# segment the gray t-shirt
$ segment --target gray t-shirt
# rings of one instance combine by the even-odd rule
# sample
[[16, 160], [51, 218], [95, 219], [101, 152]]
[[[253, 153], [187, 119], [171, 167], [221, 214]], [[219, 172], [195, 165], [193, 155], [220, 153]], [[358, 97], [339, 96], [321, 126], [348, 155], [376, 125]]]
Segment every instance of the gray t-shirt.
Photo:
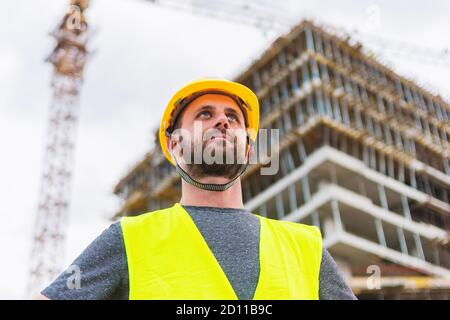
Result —
[[[248, 300], [253, 298], [258, 280], [259, 274], [259, 250], [260, 228], [259, 219], [253, 214], [243, 209], [223, 208], [195, 206], [183, 206], [191, 217], [228, 278], [239, 299]], [[56, 280], [43, 290], [42, 294], [51, 299], [129, 299], [129, 280], [126, 254], [120, 222], [115, 222], [95, 239], [71, 265], [79, 268], [70, 268], [58, 276]], [[323, 249], [319, 280], [319, 299], [357, 299], [345, 282], [342, 275], [335, 262], [326, 249]], [[74, 282], [74, 270], [80, 270], [80, 283]]]

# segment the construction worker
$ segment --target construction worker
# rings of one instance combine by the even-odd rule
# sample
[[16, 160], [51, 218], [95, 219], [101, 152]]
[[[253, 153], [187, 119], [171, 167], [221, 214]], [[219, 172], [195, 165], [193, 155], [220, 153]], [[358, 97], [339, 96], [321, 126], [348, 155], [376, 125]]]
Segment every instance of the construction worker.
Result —
[[181, 200], [170, 207], [133, 217], [125, 217], [108, 228], [72, 263], [80, 271], [76, 280], [73, 267], [62, 273], [57, 279], [41, 292], [42, 298], [57, 299], [317, 299], [356, 299], [329, 253], [322, 246], [321, 234], [318, 227], [266, 218], [246, 210], [243, 203], [240, 177], [254, 153], [259, 121], [259, 106], [257, 97], [249, 88], [234, 82], [218, 79], [204, 79], [191, 82], [179, 90], [168, 103], [160, 125], [159, 138], [163, 153], [181, 176]]

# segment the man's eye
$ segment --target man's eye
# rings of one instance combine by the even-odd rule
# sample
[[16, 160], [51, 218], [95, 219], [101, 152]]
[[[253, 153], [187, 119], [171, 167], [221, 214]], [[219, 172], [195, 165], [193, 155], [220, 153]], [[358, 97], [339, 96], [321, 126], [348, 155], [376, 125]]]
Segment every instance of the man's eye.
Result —
[[198, 116], [199, 117], [208, 117], [212, 114], [208, 111], [203, 111], [199, 113]]
[[228, 117], [230, 121], [237, 121], [238, 120], [236, 116], [237, 115], [231, 114], [229, 114]]

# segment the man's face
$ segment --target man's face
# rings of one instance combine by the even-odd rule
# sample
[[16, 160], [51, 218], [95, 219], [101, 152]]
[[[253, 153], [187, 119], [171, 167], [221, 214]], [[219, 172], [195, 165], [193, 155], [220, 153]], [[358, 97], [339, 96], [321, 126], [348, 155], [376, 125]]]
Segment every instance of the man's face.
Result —
[[246, 130], [243, 112], [233, 99], [227, 96], [218, 94], [205, 94], [192, 101], [183, 111], [176, 124], [177, 129], [172, 133], [172, 150], [179, 163], [184, 165], [193, 177], [199, 178], [211, 176], [232, 178], [247, 162], [246, 153]]

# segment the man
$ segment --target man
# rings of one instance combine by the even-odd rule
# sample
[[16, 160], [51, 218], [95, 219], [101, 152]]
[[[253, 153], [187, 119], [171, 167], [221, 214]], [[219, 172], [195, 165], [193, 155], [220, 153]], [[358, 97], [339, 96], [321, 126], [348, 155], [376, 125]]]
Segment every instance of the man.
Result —
[[55, 281], [42, 291], [42, 296], [51, 299], [338, 299], [356, 299], [327, 250], [323, 249], [320, 232], [317, 227], [291, 222], [269, 219], [247, 211], [243, 204], [240, 176], [245, 170], [254, 150], [259, 121], [258, 99], [250, 89], [238, 83], [216, 79], [204, 79], [189, 83], [173, 96], [164, 113], [159, 132], [161, 148], [182, 178], [182, 195], [180, 201], [171, 207], [137, 216], [123, 218], [101, 234], [73, 263], [79, 268], [81, 280], [79, 287], [68, 286], [72, 272], [62, 273]]

